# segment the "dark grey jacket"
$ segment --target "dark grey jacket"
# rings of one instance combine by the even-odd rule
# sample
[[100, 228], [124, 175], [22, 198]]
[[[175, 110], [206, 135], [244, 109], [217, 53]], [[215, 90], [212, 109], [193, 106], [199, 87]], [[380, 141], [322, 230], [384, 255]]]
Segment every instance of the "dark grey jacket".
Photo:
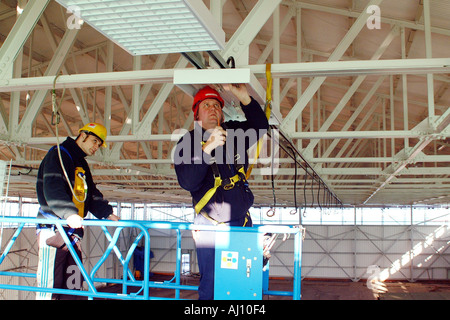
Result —
[[[37, 197], [40, 205], [40, 209], [37, 216], [38, 218], [51, 217], [65, 219], [73, 214], [78, 214], [78, 210], [73, 201], [73, 196], [67, 181], [63, 173], [56, 147], [52, 147], [44, 158], [39, 167], [36, 186]], [[63, 163], [73, 187], [75, 176], [75, 167], [81, 167], [85, 170], [86, 180], [88, 187], [88, 191], [84, 209], [84, 217], [89, 212], [99, 219], [106, 218], [113, 212], [112, 208], [104, 198], [101, 192], [96, 188], [87, 162], [85, 159], [86, 155], [72, 138], [68, 137], [64, 142], [60, 144]], [[42, 211], [46, 213], [43, 216]]]

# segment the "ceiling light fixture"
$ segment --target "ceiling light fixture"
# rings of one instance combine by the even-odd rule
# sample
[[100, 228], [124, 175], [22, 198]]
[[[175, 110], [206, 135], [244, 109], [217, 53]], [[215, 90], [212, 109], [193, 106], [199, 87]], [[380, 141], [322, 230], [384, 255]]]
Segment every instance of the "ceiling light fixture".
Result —
[[223, 50], [225, 45], [225, 33], [216, 22], [208, 9], [201, 0], [131, 0], [127, 1], [119, 0], [56, 0], [60, 5], [72, 10], [76, 9], [82, 19], [91, 26], [128, 52], [133, 55], [142, 55], [217, 50]]

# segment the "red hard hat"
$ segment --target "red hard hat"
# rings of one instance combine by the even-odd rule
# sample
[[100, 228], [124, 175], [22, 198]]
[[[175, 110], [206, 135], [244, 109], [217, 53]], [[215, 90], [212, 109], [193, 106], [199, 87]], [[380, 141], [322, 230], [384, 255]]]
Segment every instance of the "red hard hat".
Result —
[[194, 99], [192, 109], [194, 113], [194, 117], [197, 114], [200, 102], [207, 99], [215, 99], [219, 101], [221, 105], [222, 109], [224, 106], [224, 101], [220, 95], [217, 91], [208, 86], [206, 86], [198, 91], [194, 97]]

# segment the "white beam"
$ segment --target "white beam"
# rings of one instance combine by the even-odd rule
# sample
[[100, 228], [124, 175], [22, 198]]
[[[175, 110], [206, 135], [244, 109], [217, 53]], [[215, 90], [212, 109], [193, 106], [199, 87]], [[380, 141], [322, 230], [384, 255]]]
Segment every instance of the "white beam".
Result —
[[[311, 158], [308, 160], [312, 163], [397, 163], [405, 160], [400, 160], [394, 157], [341, 157], [325, 158]], [[423, 154], [415, 160], [418, 162], [450, 162], [450, 155], [442, 155], [428, 156]]]
[[450, 137], [450, 133], [434, 133], [417, 130], [401, 130], [373, 131], [339, 131], [317, 132], [298, 132], [290, 133], [289, 137], [293, 139], [380, 139], [384, 139], [388, 138], [392, 139], [405, 138], [421, 138], [428, 137], [436, 139], [436, 140]]
[[[158, 70], [149, 70], [129, 71], [94, 73], [67, 75], [62, 75], [58, 77], [55, 87], [56, 89], [73, 88], [82, 88], [98, 86], [104, 87], [109, 86], [129, 85], [151, 83], [172, 83], [173, 79], [173, 69], [160, 69]], [[29, 90], [49, 90], [53, 88], [54, 76], [44, 76], [40, 77], [35, 77], [16, 79], [0, 80], [0, 92], [26, 91]]]
[[246, 68], [237, 68], [233, 69], [221, 69], [219, 73], [217, 69], [175, 69], [173, 82], [175, 85], [192, 84], [219, 84], [242, 83], [250, 83], [251, 77], [250, 69]]
[[31, 33], [38, 20], [50, 1], [51, 0], [36, 0], [32, 1], [29, 1], [20, 15], [7, 37], [5, 41], [0, 48], [0, 79], [10, 78], [11, 74], [8, 70], [10, 70], [12, 64], [15, 60], [21, 49]]
[[[397, 154], [403, 154], [405, 155], [403, 163], [397, 164], [393, 164], [387, 167], [383, 172], [388, 175], [386, 179], [382, 178], [378, 183], [380, 184], [370, 195], [363, 203], [364, 204], [368, 203], [375, 195], [386, 187], [396, 176], [405, 171], [412, 171], [407, 169], [407, 165], [413, 162], [416, 157], [421, 154], [422, 150], [433, 140], [431, 137], [422, 137], [419, 141], [415, 146], [411, 148], [407, 147]], [[447, 126], [450, 121], [450, 108], [436, 121], [432, 122], [436, 124], [436, 128], [443, 131]], [[447, 171], [446, 173], [442, 173], [448, 175], [448, 167], [435, 169], [443, 169]], [[437, 134], [441, 134], [443, 132], [436, 132]], [[425, 170], [430, 168], [424, 168]]]
[[[109, 86], [105, 88], [104, 116], [104, 123], [105, 127], [107, 130], [107, 135], [110, 135], [111, 131], [111, 115], [112, 92], [113, 86]], [[106, 65], [106, 70], [107, 72], [111, 72], [113, 71], [114, 49], [114, 44], [112, 41], [108, 40], [107, 46]]]
[[[361, 12], [347, 9], [339, 9], [335, 7], [329, 6], [320, 5], [309, 2], [297, 1], [289, 1], [285, 0], [281, 3], [288, 6], [294, 6], [298, 8], [302, 8], [312, 10], [340, 15], [347, 17], [351, 17], [356, 18], [360, 16]], [[419, 30], [424, 31], [425, 25], [416, 21], [397, 19], [387, 17], [386, 15], [382, 14], [380, 18], [382, 23], [393, 25], [397, 25], [403, 27], [415, 30]], [[431, 31], [437, 34], [441, 34], [446, 36], [450, 36], [450, 30], [448, 29], [437, 27], [431, 27]]]
[[[136, 129], [137, 125], [139, 122], [139, 116], [140, 110], [139, 106], [140, 100], [140, 95], [141, 85], [139, 84], [135, 84], [132, 88], [131, 114], [128, 115], [128, 119], [130, 119], [132, 124], [132, 130], [131, 130], [133, 134], [136, 133]], [[140, 56], [134, 56], [133, 59], [133, 70], [140, 70], [142, 65], [142, 57]]]
[[[54, 54], [50, 63], [44, 75], [45, 76], [56, 76], [59, 72], [64, 63], [65, 60], [73, 44], [80, 29], [68, 29], [64, 35], [57, 49]], [[32, 99], [29, 105], [26, 110], [24, 115], [19, 125], [17, 130], [17, 134], [21, 136], [31, 136], [31, 127], [34, 120], [36, 116], [41, 108], [43, 102], [48, 92], [47, 90], [39, 90], [34, 94]]]
[[[273, 78], [311, 77], [328, 77], [333, 76], [340, 77], [366, 75], [416, 74], [426, 74], [430, 72], [434, 74], [441, 73], [445, 74], [450, 73], [450, 58], [434, 58], [430, 59], [397, 59], [375, 60], [337, 61], [298, 63], [287, 63], [273, 64], [271, 72]], [[265, 64], [242, 66], [249, 69], [256, 75], [261, 75], [265, 73]]]
[[[450, 137], [450, 132], [439, 133], [428, 133], [417, 130], [408, 131], [400, 130], [395, 130], [393, 131], [342, 131], [320, 132], [297, 132], [290, 134], [290, 138], [295, 139], [368, 139], [391, 138], [391, 139], [408, 137], [409, 138], [426, 138], [438, 140]], [[108, 135], [106, 142], [109, 143], [132, 142], [155, 141], [178, 141], [182, 136], [182, 134], [152, 134], [147, 136], [141, 135], [132, 135], [124, 134], [122, 135]], [[28, 141], [20, 143], [32, 146], [46, 144], [52, 144], [56, 143], [56, 137], [31, 137]], [[6, 140], [9, 138], [0, 136], [0, 139]]]
[[[259, 57], [256, 64], [260, 64], [265, 62], [269, 56], [273, 49], [274, 45], [275, 35], [270, 39], [269, 43], [258, 39], [255, 41], [260, 42], [264, 42], [265, 47], [266, 46], [264, 50]], [[290, 9], [286, 14], [279, 26], [279, 30], [278, 31], [280, 37], [282, 34], [291, 21], [292, 17], [296, 14], [296, 10], [294, 9]], [[280, 45], [279, 42], [278, 45]], [[296, 60], [299, 61], [301, 60]]]
[[8, 116], [6, 112], [6, 109], [0, 97], [0, 133], [4, 134], [8, 132]]
[[228, 42], [225, 48], [222, 52], [222, 56], [226, 59], [230, 56], [232, 56], [237, 60], [246, 50], [264, 25], [281, 2], [281, 0], [273, 0], [269, 1], [263, 0], [259, 0]]
[[[297, 102], [283, 121], [281, 125], [282, 129], [287, 129], [291, 127], [294, 122], [312, 98], [327, 77], [319, 76], [313, 80]], [[362, 29], [366, 24], [367, 20], [371, 15], [364, 10], [354, 23], [350, 29], [332, 53], [328, 60], [330, 62], [336, 61], [340, 59]], [[372, 0], [368, 3], [367, 7], [374, 5], [380, 5], [383, 0]]]
[[[359, 75], [355, 80], [349, 89], [344, 95], [336, 107], [320, 128], [319, 131], [327, 131], [339, 114], [344, 108], [347, 104], [350, 99], [355, 93], [367, 76]], [[380, 46], [376, 51], [371, 58], [371, 60], [378, 60], [383, 54], [389, 46], [392, 41], [399, 35], [399, 27], [394, 26], [391, 31], [384, 40]], [[364, 99], [363, 103], [360, 105], [365, 105], [371, 98], [374, 94], [383, 81], [385, 77], [381, 77], [374, 86], [375, 90], [371, 90]], [[308, 146], [305, 151], [305, 154], [312, 154], [314, 147], [318, 144], [319, 140], [312, 140]], [[350, 122], [349, 126], [352, 124]]]
[[[239, 62], [239, 58], [245, 53], [249, 54], [248, 48], [260, 30], [265, 24], [270, 17], [281, 2], [281, 0], [273, 0], [269, 1], [263, 0], [259, 0], [227, 43], [224, 50], [220, 53], [225, 60], [232, 55], [235, 59], [238, 67], [240, 67]], [[249, 92], [262, 106], [265, 102], [265, 90], [255, 76], [253, 74], [250, 81]]]
[[[123, 134], [125, 135], [111, 135], [107, 137], [106, 142], [109, 143], [133, 142], [154, 141], [177, 141], [184, 135], [180, 134], [153, 134], [146, 136], [142, 136]], [[24, 142], [14, 141], [14, 140], [10, 142], [20, 143], [20, 145], [25, 145], [36, 146], [48, 144], [49, 145], [56, 143], [56, 137], [31, 137], [28, 141]], [[6, 140], [5, 137], [0, 136], [0, 140]]]
[[[342, 129], [342, 131], [347, 131], [350, 127], [355, 121], [359, 114], [360, 114], [379, 87], [384, 80], [385, 77], [380, 77], [377, 81], [352, 115], [348, 120]], [[356, 132], [360, 131], [363, 127], [365, 123], [372, 115], [378, 106], [379, 97], [373, 104], [360, 122], [357, 126], [354, 131]], [[333, 150], [339, 142], [339, 140], [334, 140], [328, 147], [323, 156], [328, 156]], [[342, 152], [344, 150], [349, 146], [351, 139], [345, 143], [345, 145], [341, 149]]]
[[[426, 58], [431, 60], [432, 56], [432, 50], [431, 27], [431, 21], [430, 4], [430, 0], [423, 0], [423, 12], [425, 31], [425, 42]], [[427, 73], [427, 82], [428, 104], [428, 118], [430, 121], [430, 125], [434, 125], [433, 121], [435, 114], [434, 86], [434, 81], [432, 73]]]
[[[83, 103], [83, 99], [78, 94], [77, 90], [74, 88], [69, 88], [69, 90], [76, 106], [79, 108], [79, 113], [83, 123], [89, 122], [89, 120], [85, 110], [86, 109]], [[42, 24], [43, 28], [54, 54], [57, 50], [58, 46], [56, 42], [53, 34], [48, 23], [45, 13], [41, 15], [40, 20]], [[62, 73], [66, 75], [70, 74], [64, 64], [61, 69]], [[48, 61], [47, 65], [50, 63]], [[75, 58], [74, 63], [75, 65]]]
[[[418, 59], [368, 60], [300, 63], [288, 63], [272, 64], [272, 77], [276, 78], [336, 76], [379, 75], [404, 74], [450, 73], [450, 58], [434, 58], [432, 59]], [[79, 88], [99, 86], [113, 86], [152, 83], [173, 83], [174, 69], [158, 69], [154, 70], [128, 71], [95, 73], [68, 75], [62, 75], [58, 77], [55, 88], [59, 89], [68, 88]], [[6, 79], [0, 80], [0, 92], [28, 91], [33, 90], [52, 89], [54, 76], [43, 76], [15, 79]], [[265, 75], [266, 65], [255, 65], [241, 66], [247, 68], [255, 75]], [[226, 69], [214, 69], [219, 73]]]

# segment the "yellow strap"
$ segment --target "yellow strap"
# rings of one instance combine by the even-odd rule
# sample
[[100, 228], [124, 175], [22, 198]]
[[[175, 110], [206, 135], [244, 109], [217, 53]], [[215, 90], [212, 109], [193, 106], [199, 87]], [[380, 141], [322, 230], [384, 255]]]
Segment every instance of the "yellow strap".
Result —
[[87, 188], [87, 184], [85, 178], [85, 170], [81, 167], [76, 167], [75, 172], [74, 190], [75, 196], [73, 196], [73, 201], [78, 210], [78, 215], [84, 218], [84, 201], [82, 202], [77, 199], [84, 199], [86, 198]]
[[248, 211], [244, 221], [243, 227], [245, 227], [248, 221], [248, 216], [249, 218], [250, 214]]
[[[245, 170], [243, 166], [241, 167], [240, 167], [238, 171], [244, 175], [245, 177]], [[238, 177], [239, 179], [239, 175], [237, 175]]]
[[267, 82], [266, 93], [266, 101], [271, 101], [272, 99], [271, 93], [272, 91], [272, 81], [271, 68], [271, 64], [266, 64], [266, 78]]
[[[218, 187], [222, 185], [222, 180], [220, 177], [216, 177], [214, 187], [213, 187], [207, 191], [200, 201], [195, 205], [195, 211], [197, 214], [200, 213], [203, 208], [208, 202], [216, 192]], [[237, 173], [236, 175], [230, 178], [230, 183], [233, 183], [233, 185], [238, 182], [241, 179]], [[244, 173], [244, 172], [243, 168], [242, 168], [238, 170], [242, 173]]]
[[[271, 68], [271, 64], [266, 64], [266, 78], [267, 82], [266, 93], [266, 103], [265, 114], [267, 119], [269, 120], [271, 113], [271, 107], [272, 95], [271, 97], [272, 89], [272, 81]], [[258, 140], [257, 144], [257, 148], [254, 159], [253, 164], [250, 165], [245, 175], [247, 180], [248, 180], [251, 174], [254, 165], [255, 165], [258, 158], [260, 154], [262, 146], [263, 138], [262, 138]]]
[[218, 187], [222, 184], [222, 180], [220, 177], [216, 177], [214, 187], [207, 191], [200, 201], [195, 205], [195, 212], [198, 214], [208, 202], [212, 197], [215, 193]]

